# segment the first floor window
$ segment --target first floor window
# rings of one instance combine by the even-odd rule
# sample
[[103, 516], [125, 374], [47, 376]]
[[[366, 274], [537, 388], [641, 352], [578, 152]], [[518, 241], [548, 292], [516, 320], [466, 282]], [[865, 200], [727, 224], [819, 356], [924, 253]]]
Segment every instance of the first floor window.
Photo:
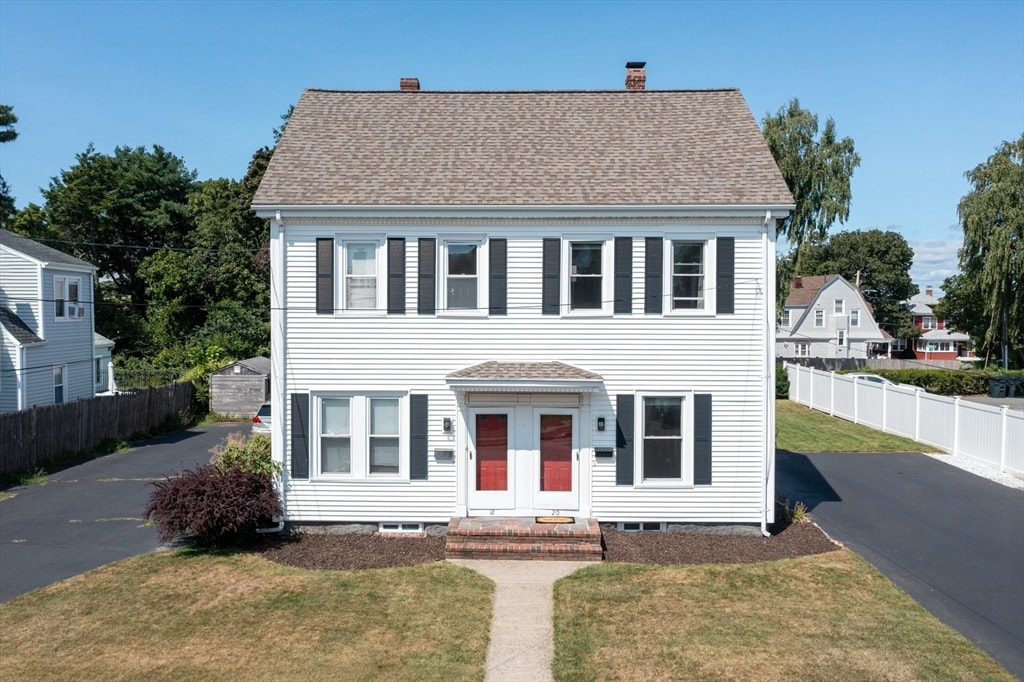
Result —
[[355, 478], [399, 476], [404, 474], [401, 457], [404, 428], [402, 422], [402, 396], [354, 396], [324, 396], [319, 399], [319, 474], [326, 477], [339, 476]]
[[795, 353], [796, 357], [810, 357], [810, 343], [795, 343]]
[[603, 306], [603, 290], [602, 281], [603, 277], [602, 260], [603, 242], [573, 242], [570, 246], [570, 310], [600, 310]]
[[704, 308], [705, 274], [705, 243], [701, 241], [672, 241], [672, 310], [699, 310]]
[[65, 400], [66, 371], [65, 366], [57, 366], [53, 368], [53, 373], [54, 403], [63, 403]]
[[343, 243], [344, 258], [343, 299], [345, 309], [354, 310], [375, 310], [378, 305], [378, 258], [379, 242], [367, 241], [347, 241]]
[[643, 402], [643, 445], [642, 468], [643, 480], [657, 480], [661, 479], [678, 480], [682, 479], [684, 454], [683, 441], [683, 398], [678, 396], [644, 397]]
[[837, 344], [840, 348], [844, 348], [846, 344], [846, 334], [845, 330], [837, 330]]

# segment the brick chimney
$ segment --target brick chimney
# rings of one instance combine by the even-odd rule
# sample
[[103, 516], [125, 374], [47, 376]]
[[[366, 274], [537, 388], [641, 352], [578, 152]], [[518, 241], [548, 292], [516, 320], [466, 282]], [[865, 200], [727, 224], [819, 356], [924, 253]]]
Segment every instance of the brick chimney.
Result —
[[795, 288], [799, 289], [803, 287], [802, 283], [802, 276], [796, 276], [793, 280], [794, 289]]
[[640, 91], [645, 90], [646, 76], [645, 68], [646, 62], [638, 61], [626, 62], [626, 70], [625, 86], [627, 90], [636, 91]]
[[400, 91], [420, 91], [420, 84], [418, 78], [410, 77], [400, 78]]

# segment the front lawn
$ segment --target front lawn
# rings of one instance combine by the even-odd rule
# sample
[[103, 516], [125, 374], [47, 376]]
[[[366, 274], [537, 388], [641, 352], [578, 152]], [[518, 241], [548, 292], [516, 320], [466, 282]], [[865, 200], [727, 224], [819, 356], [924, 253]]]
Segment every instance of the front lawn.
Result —
[[151, 554], [118, 562], [23, 596], [0, 605], [0, 680], [111, 680], [115, 679], [232, 680], [482, 680], [490, 626], [493, 583], [475, 572], [444, 562], [415, 567], [361, 571], [309, 571], [282, 566], [250, 554], [215, 554], [184, 550]]
[[789, 400], [776, 400], [776, 448], [796, 452], [933, 452], [936, 448], [915, 441], [859, 425], [809, 408]]
[[975, 646], [937, 620], [861, 558], [846, 550], [800, 558], [759, 564], [660, 566], [614, 563], [599, 564], [570, 575], [555, 584], [555, 655], [553, 667], [555, 681], [614, 680], [663, 680], [755, 682], [801, 680], [812, 681], [885, 680], [889, 682], [1003, 680], [1015, 679]]

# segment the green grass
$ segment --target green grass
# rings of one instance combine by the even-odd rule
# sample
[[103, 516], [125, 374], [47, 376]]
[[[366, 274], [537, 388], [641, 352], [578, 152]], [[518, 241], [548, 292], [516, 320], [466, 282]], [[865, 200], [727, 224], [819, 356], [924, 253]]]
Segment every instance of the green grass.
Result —
[[476, 573], [445, 562], [416, 567], [360, 571], [310, 571], [281, 566], [251, 554], [221, 554], [184, 550], [151, 554], [122, 561], [0, 604], [0, 680], [168, 679], [179, 680], [482, 680], [490, 625], [493, 583]]
[[776, 680], [837, 681], [1013, 681], [1013, 677], [979, 649], [930, 615], [865, 561], [846, 550], [796, 559], [758, 564], [662, 566], [605, 563], [590, 567], [555, 583], [553, 674], [556, 681], [617, 680], [721, 680], [761, 682]]
[[915, 441], [852, 423], [809, 408], [788, 400], [776, 400], [776, 448], [796, 452], [933, 452], [935, 448]]

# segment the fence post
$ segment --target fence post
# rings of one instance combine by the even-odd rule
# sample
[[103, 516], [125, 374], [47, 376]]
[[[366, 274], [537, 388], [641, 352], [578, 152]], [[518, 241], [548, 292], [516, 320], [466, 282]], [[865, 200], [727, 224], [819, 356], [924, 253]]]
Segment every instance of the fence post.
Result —
[[1005, 473], [1006, 469], [1007, 439], [1007, 431], [1008, 409], [1008, 405], [1001, 405], [1001, 430], [1000, 453], [1000, 461], [999, 468], [1000, 472]]
[[915, 387], [915, 400], [914, 423], [914, 437], [915, 441], [920, 442], [920, 413], [921, 407], [920, 403], [921, 387]]
[[859, 424], [859, 381], [853, 380], [854, 404], [854, 423]]
[[814, 369], [810, 367], [807, 367], [810, 385], [809, 386], [809, 397], [808, 406], [814, 409], [815, 404], [814, 401], [814, 384], [815, 386], [814, 377]]
[[830, 371], [830, 385], [829, 408], [829, 412], [830, 416], [834, 416], [835, 377], [836, 376], [835, 371]]
[[952, 453], [954, 456], [958, 454], [959, 434], [960, 424], [960, 404], [961, 398], [958, 396], [954, 396], [954, 432]]
[[887, 385], [883, 383], [882, 385], [883, 395], [883, 401], [881, 419], [881, 429], [883, 433], [887, 432], [886, 424], [887, 406], [888, 394]]

